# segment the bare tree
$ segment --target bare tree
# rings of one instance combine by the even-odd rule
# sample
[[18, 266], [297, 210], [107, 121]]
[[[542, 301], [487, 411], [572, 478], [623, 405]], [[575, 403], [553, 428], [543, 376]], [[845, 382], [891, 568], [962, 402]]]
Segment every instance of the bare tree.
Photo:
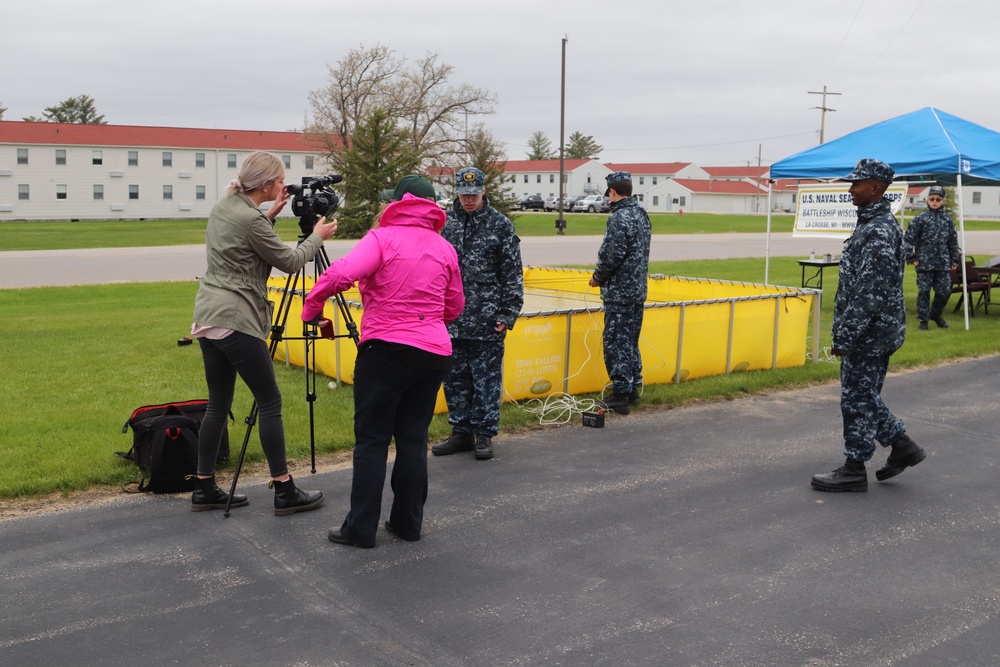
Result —
[[7, 111], [7, 108], [2, 106], [0, 106], [0, 120], [4, 119], [3, 118], [4, 113]]
[[428, 54], [411, 69], [392, 50], [380, 45], [369, 49], [361, 46], [348, 52], [335, 66], [329, 68], [330, 82], [327, 87], [310, 93], [309, 99], [314, 115], [309, 130], [318, 135], [331, 156], [349, 146], [353, 132], [377, 108], [382, 109], [403, 128], [407, 130], [413, 146], [423, 161], [454, 162], [454, 154], [461, 148], [467, 116], [492, 113], [496, 99], [487, 91], [467, 84], [451, 85], [449, 79], [453, 73], [453, 67], [440, 62], [437, 54]]

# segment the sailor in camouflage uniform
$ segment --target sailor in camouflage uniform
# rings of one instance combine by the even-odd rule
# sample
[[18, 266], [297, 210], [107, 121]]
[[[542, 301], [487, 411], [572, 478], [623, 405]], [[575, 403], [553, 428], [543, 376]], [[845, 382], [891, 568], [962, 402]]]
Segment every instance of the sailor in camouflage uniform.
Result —
[[441, 235], [455, 247], [458, 255], [466, 301], [463, 314], [447, 326], [452, 339], [454, 366], [443, 382], [453, 433], [447, 440], [432, 447], [432, 454], [444, 455], [473, 450], [477, 461], [493, 458], [492, 441], [499, 429], [504, 341], [507, 329], [512, 329], [521, 311], [524, 287], [519, 241], [511, 221], [489, 205], [485, 192], [485, 174], [477, 168], [463, 168], [456, 173], [457, 203], [449, 213]]
[[612, 212], [607, 221], [604, 239], [598, 253], [596, 268], [589, 282], [592, 287], [600, 286], [604, 309], [603, 351], [606, 368], [612, 383], [612, 396], [604, 402], [607, 408], [621, 414], [629, 414], [630, 406], [638, 403], [642, 384], [642, 361], [639, 349], [639, 341], [647, 292], [647, 280], [651, 235], [651, 225], [647, 213], [632, 196], [631, 173], [620, 171], [606, 176], [608, 187], [605, 196], [610, 197]]
[[902, 285], [904, 262], [901, 228], [890, 212], [890, 202], [882, 196], [895, 175], [892, 168], [884, 162], [872, 159], [861, 159], [852, 173], [840, 179], [851, 182], [852, 203], [858, 207], [856, 228], [845, 244], [841, 259], [839, 281], [835, 298], [833, 328], [833, 353], [841, 359], [841, 409], [843, 418], [846, 460], [844, 465], [830, 473], [813, 475], [812, 488], [822, 491], [866, 491], [868, 486], [865, 464], [875, 453], [875, 440], [892, 449], [885, 466], [876, 471], [876, 478], [880, 481], [896, 476], [909, 466], [914, 466], [925, 458], [925, 452], [905, 434], [905, 424], [891, 413], [880, 397], [890, 357], [903, 343], [905, 336], [905, 310]]
[[[942, 314], [951, 294], [951, 269], [957, 265], [960, 259], [960, 253], [955, 225], [944, 209], [944, 187], [935, 186], [930, 188], [927, 201], [928, 208], [913, 219], [904, 236], [904, 253], [907, 261], [915, 266], [918, 292], [916, 302], [920, 330], [926, 330], [931, 319], [938, 327], [947, 328], [948, 324]], [[935, 298], [931, 304], [930, 293], [933, 288]]]

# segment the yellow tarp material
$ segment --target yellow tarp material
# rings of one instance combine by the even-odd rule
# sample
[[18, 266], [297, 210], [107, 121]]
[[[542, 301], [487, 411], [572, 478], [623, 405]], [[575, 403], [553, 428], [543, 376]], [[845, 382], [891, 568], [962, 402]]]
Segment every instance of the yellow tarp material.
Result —
[[[645, 384], [669, 383], [739, 371], [798, 366], [805, 364], [810, 314], [816, 292], [794, 288], [670, 276], [651, 276], [640, 343]], [[598, 290], [587, 285], [591, 271], [528, 267], [524, 270], [525, 302], [517, 325], [507, 335], [504, 362], [504, 401], [546, 397], [555, 391], [576, 394], [602, 391], [609, 382], [602, 355], [603, 314]], [[357, 351], [339, 309], [331, 299], [324, 311], [342, 337], [315, 343], [315, 370], [340, 382], [351, 383]], [[312, 278], [306, 278], [306, 285], [291, 285], [292, 296], [286, 300], [287, 316], [286, 338], [301, 337], [302, 290], [312, 288]], [[300, 340], [285, 340], [278, 346], [276, 358], [303, 367], [305, 344]], [[284, 278], [272, 278], [269, 283], [277, 321], [283, 316], [279, 307], [288, 281]], [[360, 294], [355, 289], [343, 293], [351, 316], [359, 328], [362, 314]], [[442, 390], [435, 410], [446, 411]]]

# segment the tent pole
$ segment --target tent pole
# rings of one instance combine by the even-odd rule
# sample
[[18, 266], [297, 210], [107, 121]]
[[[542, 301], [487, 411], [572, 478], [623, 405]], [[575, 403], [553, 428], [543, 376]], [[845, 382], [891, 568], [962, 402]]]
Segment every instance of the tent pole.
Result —
[[767, 216], [767, 228], [766, 237], [765, 260], [765, 269], [764, 284], [769, 285], [769, 265], [770, 243], [771, 224], [772, 204], [772, 188], [773, 182], [770, 178], [768, 181]]
[[961, 156], [959, 156], [959, 167], [957, 171], [957, 191], [956, 195], [958, 202], [961, 238], [960, 243], [962, 251], [962, 260], [961, 265], [963, 289], [964, 318], [965, 328], [968, 331], [970, 327], [969, 316], [969, 300], [966, 271], [966, 264], [965, 259], [967, 252], [964, 225], [964, 216], [961, 167]]

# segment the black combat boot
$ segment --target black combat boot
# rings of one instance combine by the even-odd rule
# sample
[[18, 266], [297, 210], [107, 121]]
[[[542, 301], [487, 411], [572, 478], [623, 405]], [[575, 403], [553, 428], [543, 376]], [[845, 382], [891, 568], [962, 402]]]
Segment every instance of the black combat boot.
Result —
[[883, 481], [891, 478], [901, 473], [907, 467], [915, 466], [926, 458], [926, 452], [903, 432], [891, 444], [891, 451], [884, 466], [876, 471], [876, 477], [878, 481]]
[[443, 442], [435, 445], [431, 449], [433, 455], [440, 456], [449, 455], [461, 452], [470, 451], [474, 450], [474, 442], [472, 434], [459, 432], [454, 432], [451, 436]]
[[811, 484], [814, 489], [827, 492], [867, 492], [867, 476], [864, 462], [847, 458], [844, 465], [829, 473], [813, 475]]
[[611, 397], [603, 401], [602, 402], [606, 409], [622, 415], [627, 415], [630, 411], [630, 395], [614, 393]]
[[919, 330], [928, 330], [928, 323], [923, 321], [922, 320], [919, 324]]
[[474, 456], [476, 460], [487, 460], [493, 458], [493, 453], [491, 437], [486, 435], [476, 434], [474, 437], [474, 445], [475, 451]]
[[[214, 509], [225, 509], [230, 495], [218, 487], [213, 476], [208, 478], [195, 478], [196, 487], [191, 497], [191, 511], [204, 511]], [[249, 504], [248, 496], [241, 494], [234, 494], [229, 507], [241, 507]]]
[[269, 487], [275, 490], [274, 505], [274, 515], [284, 516], [317, 508], [323, 503], [323, 494], [319, 491], [302, 491], [296, 487], [290, 475], [287, 481], [281, 482], [271, 480]]
[[942, 315], [938, 315], [931, 318], [937, 325], [940, 328], [949, 328], [948, 322], [944, 319]]
[[642, 389], [642, 385], [636, 385], [633, 389], [629, 396], [629, 401], [630, 405], [634, 406], [640, 403]]

